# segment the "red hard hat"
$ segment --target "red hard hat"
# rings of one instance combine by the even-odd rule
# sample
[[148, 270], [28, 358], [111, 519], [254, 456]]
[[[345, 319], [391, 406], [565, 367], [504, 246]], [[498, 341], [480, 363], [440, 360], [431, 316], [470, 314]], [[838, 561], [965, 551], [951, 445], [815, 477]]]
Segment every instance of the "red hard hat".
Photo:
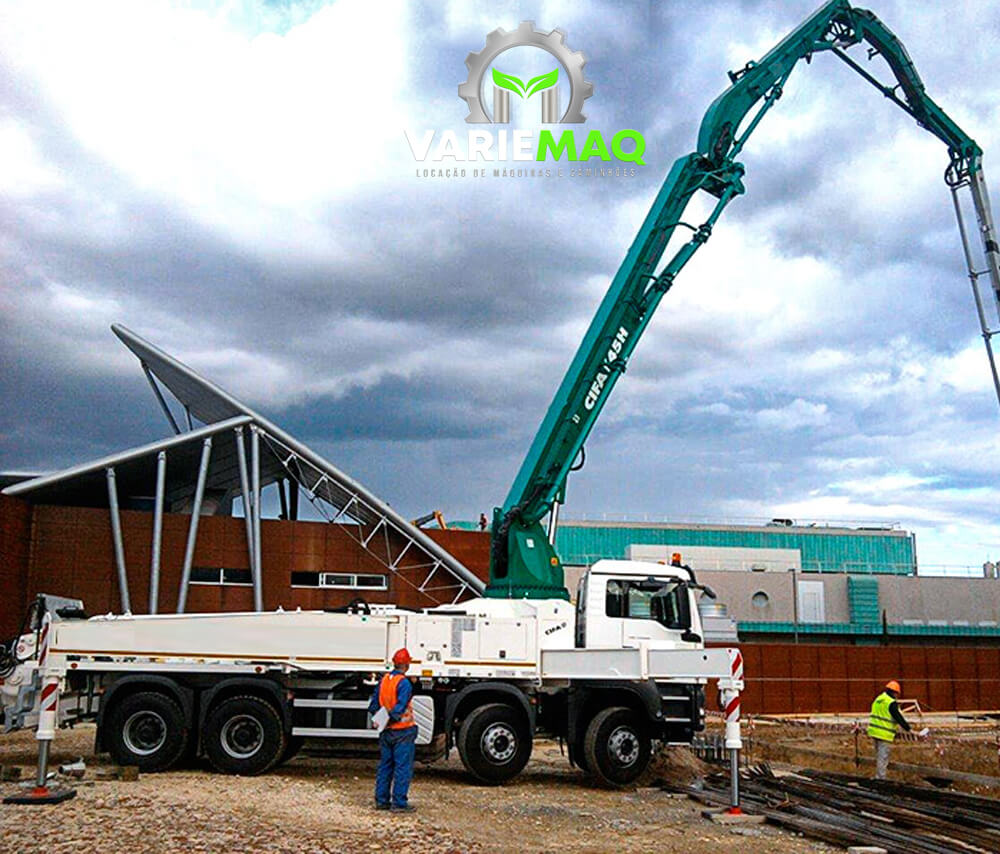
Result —
[[404, 647], [395, 652], [392, 657], [392, 663], [395, 665], [407, 665], [411, 663], [411, 656], [407, 649]]

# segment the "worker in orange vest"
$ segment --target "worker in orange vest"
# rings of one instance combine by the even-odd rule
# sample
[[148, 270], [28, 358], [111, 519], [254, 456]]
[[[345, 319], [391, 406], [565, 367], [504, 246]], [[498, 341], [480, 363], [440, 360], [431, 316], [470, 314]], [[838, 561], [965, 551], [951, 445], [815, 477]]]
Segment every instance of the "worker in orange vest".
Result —
[[417, 730], [412, 707], [413, 687], [405, 675], [412, 660], [407, 648], [400, 648], [392, 656], [393, 670], [384, 675], [376, 686], [369, 704], [369, 712], [375, 716], [381, 708], [387, 712], [388, 719], [379, 736], [380, 758], [376, 773], [375, 790], [376, 809], [404, 812], [413, 811], [414, 807], [408, 803], [408, 792], [412, 778]]

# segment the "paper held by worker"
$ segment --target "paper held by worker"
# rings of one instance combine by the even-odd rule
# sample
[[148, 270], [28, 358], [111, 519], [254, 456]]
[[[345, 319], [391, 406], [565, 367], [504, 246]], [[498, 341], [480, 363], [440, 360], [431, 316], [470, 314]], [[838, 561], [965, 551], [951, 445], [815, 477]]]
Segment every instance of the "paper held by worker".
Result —
[[929, 733], [929, 728], [925, 727], [915, 734], [921, 738], [926, 738]]
[[389, 713], [387, 709], [383, 707], [380, 707], [371, 718], [373, 727], [380, 733], [384, 730], [389, 721]]

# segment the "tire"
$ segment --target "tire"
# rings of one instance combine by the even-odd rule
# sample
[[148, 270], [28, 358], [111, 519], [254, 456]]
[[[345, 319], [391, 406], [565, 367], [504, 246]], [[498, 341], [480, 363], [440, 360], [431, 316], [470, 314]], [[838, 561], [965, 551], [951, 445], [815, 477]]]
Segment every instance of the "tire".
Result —
[[457, 743], [460, 756], [466, 769], [480, 782], [493, 785], [501, 784], [511, 779], [521, 772], [530, 758], [532, 743], [529, 729], [522, 713], [503, 703], [492, 703], [475, 708], [465, 719], [459, 730]]
[[102, 723], [104, 741], [110, 754], [117, 764], [125, 766], [137, 766], [141, 772], [154, 772], [166, 770], [178, 762], [185, 753], [190, 739], [190, 732], [180, 705], [167, 695], [156, 692], [139, 692], [125, 697], [113, 705]]
[[263, 773], [281, 761], [286, 749], [286, 737], [280, 713], [269, 702], [256, 696], [237, 696], [222, 701], [210, 711], [206, 719], [203, 737], [203, 747], [211, 765], [220, 772], [247, 776]]
[[304, 744], [305, 738], [301, 736], [286, 736], [286, 745], [283, 753], [277, 762], [275, 767], [282, 765], [295, 757], [299, 752]]
[[588, 765], [584, 749], [584, 738], [579, 738], [573, 748], [573, 761], [576, 766], [587, 775], [591, 774], [591, 769]]
[[651, 755], [651, 742], [640, 717], [633, 710], [623, 707], [610, 707], [599, 712], [588, 725], [585, 736], [583, 756], [590, 774], [604, 785], [611, 787], [625, 786], [637, 780], [648, 766]]

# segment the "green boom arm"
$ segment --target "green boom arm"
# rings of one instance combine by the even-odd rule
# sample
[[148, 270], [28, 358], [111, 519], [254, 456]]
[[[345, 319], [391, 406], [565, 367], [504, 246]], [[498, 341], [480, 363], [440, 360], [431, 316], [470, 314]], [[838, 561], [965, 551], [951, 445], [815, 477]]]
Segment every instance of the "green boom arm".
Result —
[[[948, 146], [953, 174], [966, 177], [978, 171], [981, 150], [928, 96], [902, 43], [869, 11], [852, 8], [846, 0], [833, 0], [822, 7], [760, 60], [730, 75], [733, 84], [712, 103], [700, 127], [697, 151], [676, 160], [598, 310], [548, 410], [502, 508], [494, 508], [491, 548], [490, 582], [485, 595], [500, 598], [567, 598], [561, 564], [540, 522], [563, 500], [566, 480], [596, 420], [659, 303], [681, 269], [707, 239], [726, 205], [745, 190], [741, 179], [745, 169], [735, 159], [765, 113], [780, 98], [783, 85], [798, 62], [824, 50], [833, 52]], [[897, 81], [894, 87], [885, 86], [844, 53], [847, 47], [867, 42], [870, 56], [883, 55]], [[690, 199], [701, 190], [717, 199], [709, 218], [696, 228], [681, 221]], [[662, 268], [658, 268], [667, 245], [678, 226], [691, 229], [692, 235]]]

